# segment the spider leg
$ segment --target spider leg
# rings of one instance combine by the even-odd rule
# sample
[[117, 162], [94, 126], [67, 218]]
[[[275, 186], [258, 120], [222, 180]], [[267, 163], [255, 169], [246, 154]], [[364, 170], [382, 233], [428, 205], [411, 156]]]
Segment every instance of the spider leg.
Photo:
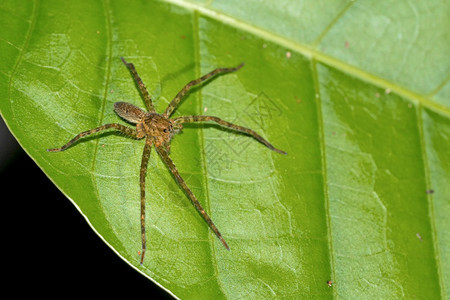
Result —
[[178, 183], [186, 193], [194, 206], [208, 224], [212, 230], [220, 240], [227, 250], [229, 250], [229, 246], [227, 244], [219, 231], [213, 222], [199, 202], [195, 196], [189, 188], [179, 173], [175, 165], [162, 145], [157, 147], [156, 148], [156, 144], [155, 147], [158, 153], [172, 173]]
[[283, 154], [287, 154], [286, 152], [276, 148], [261, 136], [251, 129], [231, 123], [223, 120], [217, 117], [211, 116], [184, 116], [173, 119], [174, 124], [191, 123], [197, 122], [212, 121], [217, 123], [220, 125], [252, 136], [260, 142], [267, 146], [270, 149], [278, 153]]
[[86, 131], [80, 133], [63, 146], [59, 148], [57, 148], [47, 149], [48, 152], [58, 152], [66, 150], [69, 147], [79, 139], [85, 136], [109, 129], [113, 128], [125, 134], [126, 135], [136, 139], [139, 138], [137, 131], [129, 127], [120, 124], [112, 123], [110, 124], [106, 124], [96, 128]]
[[143, 263], [144, 257], [146, 249], [145, 222], [145, 181], [147, 168], [151, 150], [152, 143], [151, 139], [147, 139], [144, 148], [141, 162], [140, 173], [140, 182], [141, 204], [141, 232], [142, 250], [140, 262], [141, 266]]
[[155, 113], [155, 110], [150, 96], [145, 86], [145, 85], [138, 74], [133, 64], [131, 63], [126, 62], [126, 61], [122, 56], [121, 58], [122, 62], [124, 63], [131, 72], [135, 80], [142, 95], [143, 95], [146, 106], [149, 112]]
[[241, 63], [240, 65], [234, 68], [218, 68], [214, 70], [207, 74], [206, 74], [199, 78], [191, 81], [183, 87], [183, 88], [175, 97], [168, 106], [165, 111], [163, 115], [168, 118], [178, 105], [179, 103], [186, 94], [189, 91], [191, 87], [197, 85], [206, 80], [219, 74], [233, 72], [238, 70], [244, 66], [244, 63]]

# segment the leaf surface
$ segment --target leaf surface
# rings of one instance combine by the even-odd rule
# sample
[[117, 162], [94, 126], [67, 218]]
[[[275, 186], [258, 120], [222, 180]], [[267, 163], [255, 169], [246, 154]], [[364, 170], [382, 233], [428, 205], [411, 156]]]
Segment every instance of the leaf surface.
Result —
[[[93, 1], [33, 1], [6, 1], [0, 5], [0, 77], [0, 112], [19, 143], [69, 199], [73, 202], [103, 240], [136, 269], [179, 298], [405, 298], [445, 299], [450, 290], [449, 236], [450, 192], [450, 115], [449, 4], [442, 1], [413, 2], [403, 1], [184, 1], [178, 0], [154, 2]], [[173, 115], [213, 115], [255, 130], [289, 155], [278, 155], [251, 138], [209, 124], [188, 126], [172, 141], [171, 156], [184, 179], [203, 204], [232, 249], [228, 252], [211, 232], [153, 150], [147, 175], [147, 254], [143, 267], [139, 266], [140, 237], [139, 171], [143, 142], [108, 132], [84, 139], [62, 153], [48, 153], [44, 149], [61, 146], [78, 133], [111, 122], [126, 124], [113, 111], [113, 102], [124, 101], [145, 107], [138, 91], [120, 56], [133, 63], [148, 89], [159, 112], [163, 112], [168, 103], [186, 83], [218, 67], [233, 67], [244, 61], [247, 65], [236, 73], [224, 75], [192, 90]]]

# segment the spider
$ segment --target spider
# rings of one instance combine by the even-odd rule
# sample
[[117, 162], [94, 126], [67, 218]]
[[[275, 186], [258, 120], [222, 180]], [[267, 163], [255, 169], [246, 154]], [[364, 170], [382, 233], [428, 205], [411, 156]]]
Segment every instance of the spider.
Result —
[[83, 137], [102, 131], [110, 129], [114, 129], [132, 138], [139, 139], [145, 138], [145, 143], [142, 156], [140, 171], [140, 196], [141, 200], [140, 205], [141, 213], [140, 217], [142, 250], [140, 253], [140, 264], [143, 264], [146, 247], [145, 220], [145, 182], [148, 163], [152, 146], [155, 146], [156, 151], [173, 175], [175, 179], [191, 201], [194, 206], [227, 250], [230, 249], [225, 240], [211, 219], [180, 175], [175, 165], [169, 156], [170, 144], [173, 135], [181, 131], [184, 123], [189, 123], [210, 121], [218, 123], [220, 125], [253, 137], [270, 149], [281, 154], [288, 154], [285, 152], [276, 148], [253, 130], [223, 120], [217, 117], [211, 116], [182, 116], [171, 119], [169, 118], [180, 102], [193, 86], [197, 85], [217, 75], [236, 71], [243, 67], [244, 63], [234, 68], [218, 68], [205, 75], [186, 84], [170, 103], [163, 114], [158, 114], [155, 110], [150, 96], [145, 86], [132, 63], [128, 63], [123, 57], [120, 58], [131, 73], [143, 97], [148, 112], [132, 104], [124, 102], [116, 102], [114, 105], [114, 111], [122, 118], [128, 122], [136, 125], [136, 129], [131, 128], [117, 123], [106, 124], [96, 128], [82, 132], [77, 135], [63, 146], [59, 148], [46, 149], [49, 152], [59, 152], [65, 150], [78, 140]]

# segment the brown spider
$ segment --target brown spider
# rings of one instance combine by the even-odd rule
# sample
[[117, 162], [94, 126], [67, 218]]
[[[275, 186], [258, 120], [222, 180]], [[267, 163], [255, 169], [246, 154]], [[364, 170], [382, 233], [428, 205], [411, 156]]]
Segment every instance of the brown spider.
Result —
[[274, 147], [267, 141], [254, 131], [248, 128], [236, 125], [213, 116], [181, 116], [170, 120], [169, 117], [192, 86], [197, 85], [206, 80], [218, 74], [231, 72], [239, 70], [244, 64], [243, 63], [234, 68], [218, 68], [207, 74], [197, 79], [190, 81], [175, 97], [168, 106], [163, 114], [156, 113], [151, 99], [145, 86], [132, 63], [127, 63], [122, 56], [121, 59], [131, 72], [143, 97], [148, 110], [147, 112], [129, 103], [123, 102], [116, 102], [114, 105], [114, 111], [121, 117], [132, 124], [136, 124], [136, 129], [115, 123], [107, 124], [81, 133], [76, 136], [66, 144], [59, 148], [48, 149], [49, 152], [57, 152], [65, 150], [80, 138], [101, 131], [109, 129], [114, 129], [119, 131], [130, 137], [137, 139], [146, 138], [142, 158], [140, 172], [141, 216], [141, 233], [142, 247], [140, 263], [142, 265], [144, 258], [146, 246], [145, 227], [145, 178], [152, 144], [154, 145], [157, 152], [172, 173], [177, 182], [183, 189], [197, 210], [228, 251], [230, 249], [217, 228], [179, 173], [175, 165], [168, 154], [170, 150], [170, 142], [174, 134], [181, 131], [183, 123], [188, 123], [208, 121], [213, 121], [220, 125], [252, 136], [272, 150], [285, 155], [287, 153]]

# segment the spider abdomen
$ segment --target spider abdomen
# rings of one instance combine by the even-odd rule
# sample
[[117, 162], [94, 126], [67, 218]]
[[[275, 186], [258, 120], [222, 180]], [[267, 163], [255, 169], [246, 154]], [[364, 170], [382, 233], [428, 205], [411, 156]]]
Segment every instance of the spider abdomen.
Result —
[[126, 102], [117, 102], [115, 103], [114, 104], [114, 111], [122, 118], [131, 123], [136, 124], [140, 122], [145, 116], [146, 112], [134, 105]]

